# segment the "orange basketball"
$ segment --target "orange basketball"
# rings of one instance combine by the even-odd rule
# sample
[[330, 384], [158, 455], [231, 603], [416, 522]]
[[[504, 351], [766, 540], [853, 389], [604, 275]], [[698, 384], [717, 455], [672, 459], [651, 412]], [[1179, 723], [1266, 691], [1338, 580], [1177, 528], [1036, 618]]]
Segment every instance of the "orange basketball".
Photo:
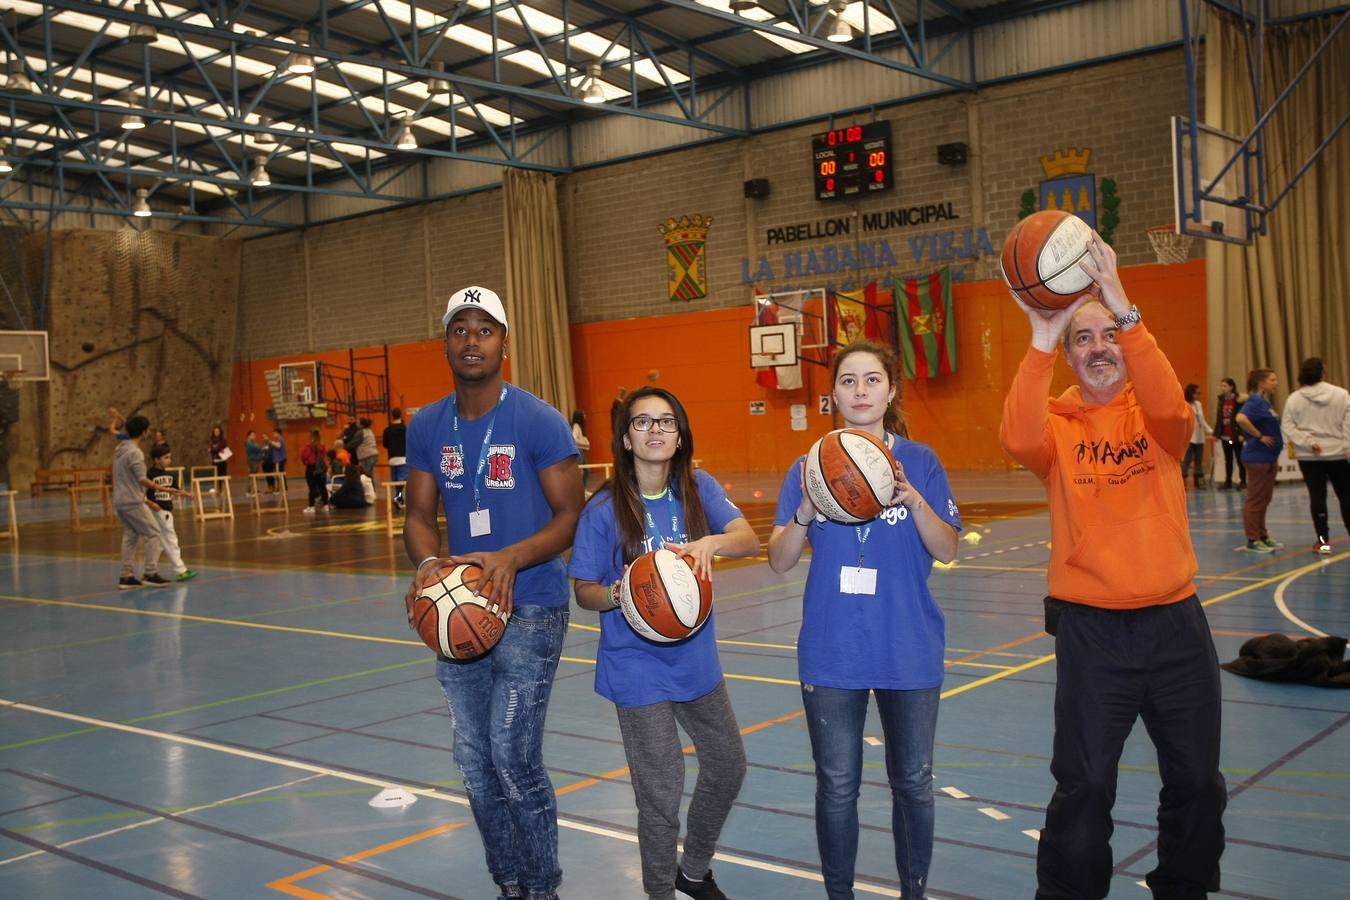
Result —
[[1016, 224], [1006, 238], [1001, 260], [1001, 267], [1005, 281], [1022, 302], [1037, 310], [1051, 312], [1068, 306], [1092, 287], [1092, 278], [1077, 265], [1088, 253], [1088, 244], [1092, 237], [1091, 229], [1081, 218], [1062, 211], [1046, 210], [1033, 213]]
[[499, 642], [506, 628], [510, 616], [495, 603], [475, 595], [482, 573], [481, 567], [469, 564], [457, 564], [448, 559], [442, 559], [420, 571], [405, 598], [409, 625], [433, 651], [450, 659], [465, 661], [475, 659], [487, 653]]
[[890, 503], [898, 477], [898, 470], [894, 459], [884, 442], [870, 433], [853, 429], [839, 429], [826, 434], [813, 445], [806, 457], [804, 471], [805, 487], [817, 509], [829, 519], [846, 524], [855, 524], [875, 518]]
[[678, 556], [672, 551], [662, 548], [639, 557], [628, 567], [621, 582], [620, 607], [628, 623], [640, 636], [657, 643], [670, 643], [690, 637], [702, 627], [710, 614], [712, 601], [712, 587], [710, 582], [695, 576], [688, 556]]

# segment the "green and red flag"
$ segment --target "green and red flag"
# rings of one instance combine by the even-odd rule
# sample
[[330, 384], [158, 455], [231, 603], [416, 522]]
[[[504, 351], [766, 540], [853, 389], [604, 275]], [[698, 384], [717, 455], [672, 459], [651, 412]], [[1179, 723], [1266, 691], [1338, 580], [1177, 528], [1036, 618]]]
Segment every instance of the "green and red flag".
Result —
[[896, 281], [894, 293], [899, 346], [902, 354], [902, 376], [908, 378], [931, 377], [956, 371], [958, 363], [950, 268], [944, 268], [925, 277]]

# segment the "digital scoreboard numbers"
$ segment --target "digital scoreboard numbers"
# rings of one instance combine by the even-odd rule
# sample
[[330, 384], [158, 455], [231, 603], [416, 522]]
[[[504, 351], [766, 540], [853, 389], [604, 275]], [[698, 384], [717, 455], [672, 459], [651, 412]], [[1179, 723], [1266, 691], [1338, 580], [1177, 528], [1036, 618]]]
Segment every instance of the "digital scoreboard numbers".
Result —
[[851, 126], [814, 135], [812, 139], [815, 197], [819, 200], [858, 198], [891, 189], [893, 185], [891, 158], [891, 124], [885, 120], [868, 124]]

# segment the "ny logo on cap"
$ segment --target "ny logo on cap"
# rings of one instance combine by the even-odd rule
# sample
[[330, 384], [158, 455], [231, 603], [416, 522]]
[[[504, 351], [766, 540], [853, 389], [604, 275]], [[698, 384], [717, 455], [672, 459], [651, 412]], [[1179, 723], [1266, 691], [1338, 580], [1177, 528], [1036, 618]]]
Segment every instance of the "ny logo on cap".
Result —
[[480, 291], [473, 289], [466, 289], [463, 296], [464, 302], [481, 303]]

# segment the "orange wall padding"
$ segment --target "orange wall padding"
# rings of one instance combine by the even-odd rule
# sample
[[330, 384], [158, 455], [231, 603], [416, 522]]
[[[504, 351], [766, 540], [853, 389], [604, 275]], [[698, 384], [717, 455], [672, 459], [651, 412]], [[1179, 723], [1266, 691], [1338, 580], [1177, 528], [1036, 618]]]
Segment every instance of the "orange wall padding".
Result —
[[[830, 393], [826, 368], [803, 364], [803, 388], [791, 391], [766, 390], [756, 382], [748, 360], [751, 307], [682, 313], [672, 306], [672, 315], [576, 325], [570, 329], [578, 408], [586, 412], [592, 462], [608, 461], [611, 436], [609, 413], [618, 389], [654, 385], [674, 392], [688, 408], [696, 442], [695, 454], [711, 472], [783, 472], [823, 432], [834, 426], [832, 417], [819, 414], [817, 396]], [[959, 367], [952, 375], [903, 382], [905, 406], [912, 437], [932, 446], [948, 469], [999, 470], [1013, 467], [996, 441], [1004, 394], [1028, 344], [1029, 330], [1024, 314], [1013, 304], [1000, 280], [954, 285]], [[1176, 369], [1180, 383], [1200, 383], [1207, 414], [1212, 412], [1207, 367], [1204, 261], [1198, 260], [1175, 266], [1147, 265], [1123, 269], [1124, 286]], [[270, 404], [263, 372], [282, 363], [313, 359], [346, 366], [346, 351], [242, 361], [236, 364], [228, 432], [235, 455], [230, 471], [244, 473], [243, 441], [247, 430], [273, 427], [264, 413]], [[439, 338], [388, 347], [393, 404], [404, 408], [426, 406], [454, 388]], [[346, 422], [340, 417], [332, 427], [319, 420], [289, 423], [285, 430], [291, 459], [287, 470], [299, 473], [298, 453], [311, 427], [319, 426], [328, 445]], [[790, 406], [806, 404], [807, 431], [791, 430]], [[1069, 368], [1059, 365], [1053, 391], [1058, 392], [1074, 382]], [[750, 415], [750, 401], [765, 401], [765, 415]], [[388, 422], [383, 415], [373, 417], [377, 436]], [[382, 348], [357, 348], [356, 356], [372, 355]]]

